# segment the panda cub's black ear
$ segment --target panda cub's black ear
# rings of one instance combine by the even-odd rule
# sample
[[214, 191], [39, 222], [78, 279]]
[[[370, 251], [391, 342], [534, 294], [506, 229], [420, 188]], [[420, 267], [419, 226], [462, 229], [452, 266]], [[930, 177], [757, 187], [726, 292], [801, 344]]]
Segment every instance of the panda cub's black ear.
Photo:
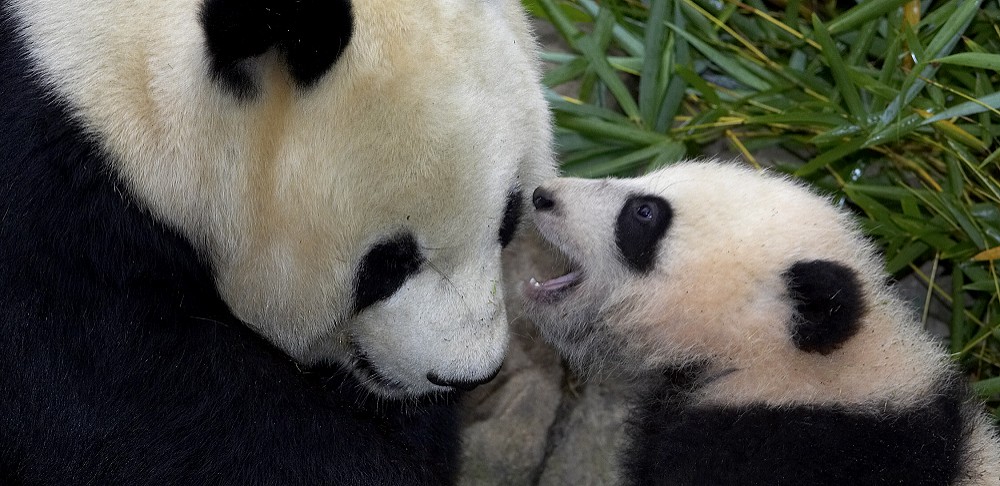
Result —
[[330, 69], [344, 51], [353, 33], [353, 19], [350, 0], [206, 0], [202, 7], [200, 20], [205, 34], [206, 46], [213, 77], [236, 96], [244, 98], [254, 95], [257, 89], [249, 61], [273, 48], [277, 49], [283, 56], [292, 78], [301, 87], [309, 87]]
[[804, 351], [826, 354], [836, 349], [859, 330], [861, 318], [865, 311], [865, 305], [862, 299], [862, 289], [856, 273], [851, 269], [839, 263], [825, 260], [797, 261], [784, 274], [789, 294], [795, 303], [795, 315], [790, 327], [791, 336], [795, 346]]

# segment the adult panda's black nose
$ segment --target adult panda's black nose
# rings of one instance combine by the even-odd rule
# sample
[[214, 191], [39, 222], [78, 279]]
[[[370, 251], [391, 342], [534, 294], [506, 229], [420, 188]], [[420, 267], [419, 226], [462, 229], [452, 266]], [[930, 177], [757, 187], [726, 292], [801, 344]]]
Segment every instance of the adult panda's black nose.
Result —
[[469, 391], [494, 379], [500, 371], [501, 367], [497, 367], [492, 373], [481, 378], [467, 379], [446, 379], [439, 376], [432, 372], [427, 374], [427, 380], [436, 385], [446, 387], [450, 387], [465, 391]]
[[532, 198], [532, 203], [536, 210], [541, 211], [550, 210], [554, 208], [556, 204], [552, 193], [540, 186], [533, 191]]

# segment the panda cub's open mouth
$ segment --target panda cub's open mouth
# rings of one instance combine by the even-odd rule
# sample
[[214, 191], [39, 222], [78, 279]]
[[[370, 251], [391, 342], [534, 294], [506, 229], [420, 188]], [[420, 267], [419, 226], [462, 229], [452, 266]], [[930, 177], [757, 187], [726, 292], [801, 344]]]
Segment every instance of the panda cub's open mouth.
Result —
[[547, 280], [539, 281], [534, 277], [530, 278], [526, 284], [525, 293], [534, 300], [552, 302], [559, 300], [569, 294], [570, 290], [580, 282], [581, 278], [581, 274], [579, 270], [570, 270], [566, 274], [553, 278]]
[[559, 255], [556, 259], [559, 264], [556, 271], [548, 278], [531, 277], [523, 286], [523, 294], [529, 299], [537, 302], [552, 303], [561, 300], [569, 295], [573, 289], [583, 280], [582, 268], [564, 253], [552, 247], [554, 254]]

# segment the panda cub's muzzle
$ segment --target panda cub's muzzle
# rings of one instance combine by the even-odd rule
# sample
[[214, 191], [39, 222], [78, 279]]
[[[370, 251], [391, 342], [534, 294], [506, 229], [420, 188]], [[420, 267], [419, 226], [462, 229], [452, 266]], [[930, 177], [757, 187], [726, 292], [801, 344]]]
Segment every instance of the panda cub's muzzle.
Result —
[[545, 223], [546, 219], [560, 218], [560, 209], [553, 191], [540, 186], [533, 191], [532, 202], [534, 209], [534, 220], [541, 236], [559, 250], [560, 255], [562, 271], [550, 278], [540, 280], [536, 277], [532, 277], [522, 286], [525, 297], [534, 301], [550, 303], [558, 301], [566, 297], [583, 279], [583, 273], [581, 267], [573, 257], [574, 251], [566, 238], [550, 224]]

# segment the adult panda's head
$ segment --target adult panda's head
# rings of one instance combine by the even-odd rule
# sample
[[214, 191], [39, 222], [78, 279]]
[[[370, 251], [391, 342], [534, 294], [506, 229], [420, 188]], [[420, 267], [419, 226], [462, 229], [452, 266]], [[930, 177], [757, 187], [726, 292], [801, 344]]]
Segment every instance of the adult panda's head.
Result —
[[186, 235], [211, 265], [219, 292], [236, 315], [302, 363], [337, 362], [351, 367], [372, 390], [387, 396], [408, 396], [472, 385], [492, 377], [504, 357], [507, 337], [500, 268], [500, 251], [513, 235], [527, 194], [551, 171], [548, 116], [540, 87], [533, 42], [517, 0], [181, 0], [165, 2], [110, 0], [11, 0], [11, 9], [41, 78], [112, 160], [113, 172], [150, 214]]
[[565, 256], [565, 264], [557, 275], [539, 275], [523, 285], [526, 313], [573, 364], [587, 372], [604, 372], [616, 376], [695, 365], [728, 377], [722, 400], [754, 399], [781, 403], [827, 399], [848, 400], [915, 389], [933, 381], [930, 375], [942, 370], [936, 350], [912, 323], [906, 308], [886, 287], [880, 261], [849, 215], [798, 183], [731, 164], [682, 163], [633, 180], [553, 179], [533, 191], [534, 221], [541, 235]]

